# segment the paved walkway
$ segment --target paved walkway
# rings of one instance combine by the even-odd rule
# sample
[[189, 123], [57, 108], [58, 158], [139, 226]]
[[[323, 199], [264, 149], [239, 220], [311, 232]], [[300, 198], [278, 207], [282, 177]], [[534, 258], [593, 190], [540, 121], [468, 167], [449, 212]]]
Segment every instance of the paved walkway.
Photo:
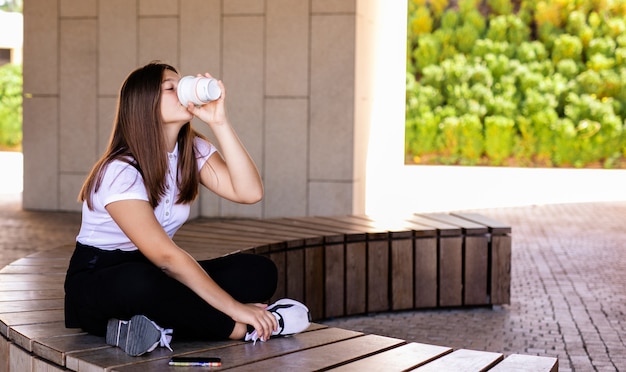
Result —
[[[353, 330], [395, 337], [412, 341], [470, 349], [502, 352], [506, 354], [519, 353], [559, 357], [560, 371], [626, 371], [626, 230], [623, 223], [626, 216], [626, 206], [626, 202], [551, 205], [479, 210], [482, 214], [507, 223], [513, 227], [513, 239], [511, 304], [495, 308], [398, 312], [330, 320], [326, 324]], [[79, 226], [80, 216], [76, 213], [38, 212], [21, 210], [19, 195], [0, 195], [0, 267], [28, 254], [72, 242]]]

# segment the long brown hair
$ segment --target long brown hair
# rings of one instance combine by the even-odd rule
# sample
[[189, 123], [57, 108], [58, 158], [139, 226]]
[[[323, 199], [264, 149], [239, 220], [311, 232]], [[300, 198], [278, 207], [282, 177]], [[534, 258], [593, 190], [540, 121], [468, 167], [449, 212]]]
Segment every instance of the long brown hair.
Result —
[[[152, 62], [133, 71], [126, 79], [121, 87], [111, 136], [107, 149], [104, 154], [94, 166], [85, 181], [79, 195], [79, 201], [86, 201], [89, 208], [93, 209], [92, 196], [101, 186], [103, 175], [107, 165], [114, 160], [120, 160], [128, 163], [138, 170], [143, 179], [151, 206], [155, 208], [165, 193], [165, 180], [168, 169], [167, 148], [164, 135], [160, 104], [161, 100], [161, 87], [164, 70], [178, 71], [172, 66], [159, 62]], [[181, 129], [178, 135], [178, 176], [177, 181], [180, 192], [176, 203], [191, 203], [198, 194], [199, 178], [193, 141], [195, 137], [203, 137], [191, 127], [188, 121]]]

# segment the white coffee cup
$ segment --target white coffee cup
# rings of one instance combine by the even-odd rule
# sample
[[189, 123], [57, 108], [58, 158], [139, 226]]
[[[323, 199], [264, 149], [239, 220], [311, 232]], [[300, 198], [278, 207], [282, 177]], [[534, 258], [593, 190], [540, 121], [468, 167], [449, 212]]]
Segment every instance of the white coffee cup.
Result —
[[216, 79], [204, 77], [185, 76], [180, 79], [178, 84], [177, 93], [179, 101], [186, 107], [190, 101], [191, 102], [198, 106], [217, 99], [221, 96], [221, 90]]

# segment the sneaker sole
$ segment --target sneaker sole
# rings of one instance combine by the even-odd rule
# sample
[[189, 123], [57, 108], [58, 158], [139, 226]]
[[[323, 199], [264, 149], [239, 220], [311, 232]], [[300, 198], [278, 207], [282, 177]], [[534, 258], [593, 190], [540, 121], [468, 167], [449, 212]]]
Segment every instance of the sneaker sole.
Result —
[[106, 342], [110, 345], [119, 347], [131, 356], [139, 356], [145, 353], [159, 341], [161, 334], [155, 327], [151, 321], [146, 317], [142, 315], [135, 315], [125, 324], [120, 324], [118, 319], [110, 319], [107, 325]]

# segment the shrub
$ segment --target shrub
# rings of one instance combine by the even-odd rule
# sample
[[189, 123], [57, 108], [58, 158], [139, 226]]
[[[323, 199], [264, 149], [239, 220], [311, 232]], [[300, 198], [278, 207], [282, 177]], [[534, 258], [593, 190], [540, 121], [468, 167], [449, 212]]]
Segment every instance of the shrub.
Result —
[[605, 57], [610, 58], [614, 56], [614, 52], [616, 47], [616, 43], [614, 39], [609, 37], [603, 37], [601, 38], [595, 38], [590, 41], [588, 46], [585, 52], [587, 59], [591, 59], [594, 55], [599, 54]]
[[480, 117], [473, 114], [465, 114], [459, 118], [460, 132], [460, 164], [473, 165], [478, 164], [481, 159], [484, 150], [483, 127]]
[[554, 150], [552, 159], [555, 165], [560, 166], [569, 165], [573, 165], [577, 163], [577, 153], [576, 142], [577, 132], [573, 122], [567, 118], [563, 118], [556, 121], [552, 127], [554, 135]]
[[460, 140], [461, 136], [460, 127], [460, 120], [456, 115], [444, 118], [439, 125], [438, 148], [438, 153], [442, 155], [441, 161], [445, 164], [454, 164], [458, 161], [460, 152]]
[[425, 67], [438, 63], [441, 49], [441, 44], [437, 38], [431, 34], [425, 34], [419, 37], [418, 46], [414, 51], [412, 55], [415, 61], [417, 68], [418, 72], [422, 72]]
[[[480, 12], [474, 7], [466, 11], [462, 11], [462, 15], [461, 18], [464, 25], [469, 25], [473, 27], [482, 36], [485, 31], [487, 26], [484, 18]], [[470, 0], [470, 2], [475, 2], [474, 0]]]
[[518, 47], [515, 54], [516, 58], [521, 62], [527, 63], [534, 61], [542, 61], [546, 59], [548, 55], [547, 51], [544, 45], [537, 41], [532, 41], [528, 42], [522, 42]]
[[406, 142], [408, 150], [415, 156], [420, 156], [432, 153], [437, 149], [436, 143], [437, 139], [439, 120], [433, 112], [429, 111], [425, 111], [418, 116], [414, 117], [406, 122], [408, 133]]
[[487, 4], [490, 6], [491, 10], [494, 14], [500, 15], [504, 15], [511, 14], [513, 11], [513, 6], [510, 0], [487, 0]]
[[556, 65], [557, 72], [563, 76], [568, 79], [573, 79], [579, 74], [579, 70], [578, 65], [574, 60], [570, 59], [561, 59]]
[[498, 41], [502, 42], [507, 41], [507, 32], [509, 25], [505, 16], [499, 16], [492, 19], [490, 23], [489, 28], [486, 35], [487, 38], [497, 42]]
[[489, 116], [485, 118], [485, 151], [489, 158], [492, 165], [502, 165], [505, 159], [507, 159], [513, 153], [514, 135], [514, 121], [508, 117], [500, 116]]
[[475, 44], [480, 38], [480, 32], [473, 26], [469, 24], [464, 24], [463, 26], [458, 28], [455, 32], [456, 48], [461, 52], [465, 54], [469, 54], [472, 50]]
[[21, 146], [22, 138], [22, 65], [8, 64], [0, 67], [0, 148], [13, 148]]
[[[433, 159], [446, 164], [507, 164], [514, 159], [518, 165], [563, 166], [585, 166], [590, 163], [623, 167], [626, 151], [625, 119], [626, 113], [626, 0], [605, 1], [601, 0], [458, 0], [454, 6], [441, 7], [447, 0], [409, 0], [410, 8], [420, 9], [425, 19], [431, 19], [431, 30], [409, 40], [408, 60], [407, 97], [406, 150], [432, 164]], [[508, 10], [512, 3], [519, 7], [517, 15]], [[410, 16], [414, 26], [408, 32], [416, 32], [415, 16]]]
[[576, 36], [569, 35], [567, 34], [563, 34], [556, 38], [552, 52], [552, 61], [556, 64], [564, 59], [571, 59], [575, 61], [582, 61], [583, 50], [583, 46], [581, 40]]

